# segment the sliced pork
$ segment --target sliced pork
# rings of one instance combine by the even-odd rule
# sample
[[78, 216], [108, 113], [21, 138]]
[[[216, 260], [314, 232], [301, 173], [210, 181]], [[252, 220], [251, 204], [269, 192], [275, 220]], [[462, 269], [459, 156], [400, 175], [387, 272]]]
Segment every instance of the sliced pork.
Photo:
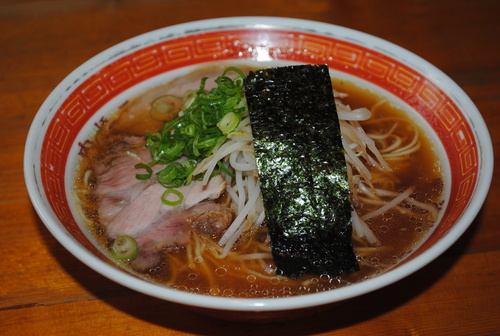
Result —
[[132, 264], [135, 269], [139, 271], [144, 271], [155, 267], [161, 260], [159, 253], [165, 246], [182, 246], [189, 243], [189, 231], [193, 229], [202, 233], [208, 234], [214, 237], [221, 235], [223, 230], [227, 228], [231, 222], [233, 217], [232, 212], [229, 208], [211, 201], [204, 201], [187, 208], [179, 206], [176, 207], [166, 215], [161, 217], [159, 221], [150, 226], [150, 230], [142, 235], [137, 236], [136, 241], [139, 247], [139, 254]]
[[[230, 209], [223, 205], [210, 201], [219, 198], [226, 188], [226, 183], [223, 177], [219, 175], [214, 177], [205, 185], [200, 181], [194, 181], [189, 185], [176, 189], [184, 195], [182, 204], [175, 206], [164, 205], [161, 198], [166, 189], [153, 178], [146, 180], [138, 180], [135, 176], [138, 172], [134, 165], [141, 162], [145, 163], [151, 160], [148, 150], [144, 147], [145, 143], [143, 137], [121, 137], [113, 141], [113, 146], [95, 169], [97, 182], [94, 191], [97, 198], [98, 211], [102, 226], [108, 238], [114, 239], [122, 235], [128, 235], [136, 239], [139, 249], [139, 254], [132, 264], [137, 271], [144, 271], [156, 266], [161, 260], [159, 252], [166, 246], [183, 246], [189, 243], [189, 230], [194, 230], [214, 236], [218, 236], [231, 222], [233, 215]], [[162, 166], [153, 167], [154, 172], [160, 170]]]

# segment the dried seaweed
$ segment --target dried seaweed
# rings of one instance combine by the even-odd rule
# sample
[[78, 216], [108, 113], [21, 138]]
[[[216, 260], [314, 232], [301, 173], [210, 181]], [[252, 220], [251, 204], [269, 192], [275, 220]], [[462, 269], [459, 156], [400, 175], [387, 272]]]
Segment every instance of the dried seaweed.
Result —
[[250, 113], [257, 164], [269, 231], [271, 236], [273, 257], [280, 274], [294, 278], [306, 273], [336, 275], [357, 271], [359, 267], [352, 246], [351, 206], [348, 200], [349, 186], [340, 130], [331, 83], [327, 66], [321, 65], [297, 65], [251, 71], [245, 81], [246, 97]]

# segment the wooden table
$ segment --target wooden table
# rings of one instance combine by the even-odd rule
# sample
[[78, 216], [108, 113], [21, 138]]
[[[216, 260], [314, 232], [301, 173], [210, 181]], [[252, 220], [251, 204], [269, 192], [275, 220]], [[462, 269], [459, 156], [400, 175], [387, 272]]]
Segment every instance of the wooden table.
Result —
[[488, 198], [472, 226], [459, 241], [435, 261], [415, 274], [393, 285], [309, 318], [266, 325], [239, 324], [210, 318], [191, 311], [185, 307], [155, 299], [132, 291], [110, 281], [85, 266], [64, 249], [50, 234], [34, 211], [25, 188], [22, 168], [24, 144], [30, 124], [37, 110], [48, 94], [70, 71], [95, 54], [123, 40], [157, 28], [193, 20], [225, 16], [250, 15], [282, 16], [317, 20], [357, 29], [394, 42], [423, 57], [444, 71], [466, 91], [478, 107], [490, 128], [494, 146], [500, 145], [500, 22], [498, 15], [500, 4], [497, 0], [443, 0], [439, 1], [397, 0], [255, 0], [251, 1], [217, 0], [113, 0], [0, 0], [0, 281], [0, 334], [5, 335], [194, 335], [487, 335], [500, 334], [500, 224], [500, 179], [495, 177]]

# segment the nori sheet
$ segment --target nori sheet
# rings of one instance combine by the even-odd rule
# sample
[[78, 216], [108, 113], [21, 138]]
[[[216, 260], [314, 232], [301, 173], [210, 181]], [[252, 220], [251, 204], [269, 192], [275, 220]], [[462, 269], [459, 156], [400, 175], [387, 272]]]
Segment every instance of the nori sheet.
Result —
[[352, 245], [351, 206], [348, 199], [350, 192], [339, 124], [328, 67], [324, 65], [295, 65], [274, 68], [262, 69], [250, 72], [245, 80], [245, 91], [250, 114], [257, 165], [274, 260], [279, 274], [293, 278], [306, 274], [323, 274], [336, 275], [354, 272], [359, 269]]

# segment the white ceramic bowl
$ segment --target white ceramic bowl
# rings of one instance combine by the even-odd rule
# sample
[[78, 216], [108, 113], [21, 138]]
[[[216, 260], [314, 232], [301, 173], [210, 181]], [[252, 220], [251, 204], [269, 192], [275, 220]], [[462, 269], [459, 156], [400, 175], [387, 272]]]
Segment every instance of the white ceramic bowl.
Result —
[[[43, 104], [35, 117], [27, 139], [24, 164], [26, 184], [35, 209], [49, 230], [63, 246], [86, 265], [110, 279], [139, 292], [159, 298], [201, 309], [214, 315], [231, 318], [233, 313], [250, 312], [271, 313], [316, 307], [352, 298], [386, 286], [411, 274], [435, 259], [461, 236], [473, 220], [481, 207], [488, 191], [493, 171], [493, 152], [488, 130], [478, 110], [464, 92], [447, 76], [429, 63], [410, 52], [386, 41], [360, 32], [334, 25], [295, 19], [264, 17], [235, 17], [192, 22], [153, 31], [120, 43], [97, 55], [76, 69], [57, 86]], [[131, 95], [172, 72], [182, 72], [188, 67], [207, 62], [246, 60], [261, 62], [289, 61], [303, 63], [326, 63], [335, 72], [387, 93], [407, 104], [414, 114], [421, 118], [442, 151], [445, 163], [449, 169], [446, 202], [442, 217], [428, 237], [404, 262], [386, 273], [360, 283], [321, 293], [278, 299], [240, 299], [198, 295], [166, 288], [144, 281], [111, 264], [86, 230], [76, 213], [71, 200], [71, 190], [75, 161], [82, 144], [95, 130], [94, 123]]]

